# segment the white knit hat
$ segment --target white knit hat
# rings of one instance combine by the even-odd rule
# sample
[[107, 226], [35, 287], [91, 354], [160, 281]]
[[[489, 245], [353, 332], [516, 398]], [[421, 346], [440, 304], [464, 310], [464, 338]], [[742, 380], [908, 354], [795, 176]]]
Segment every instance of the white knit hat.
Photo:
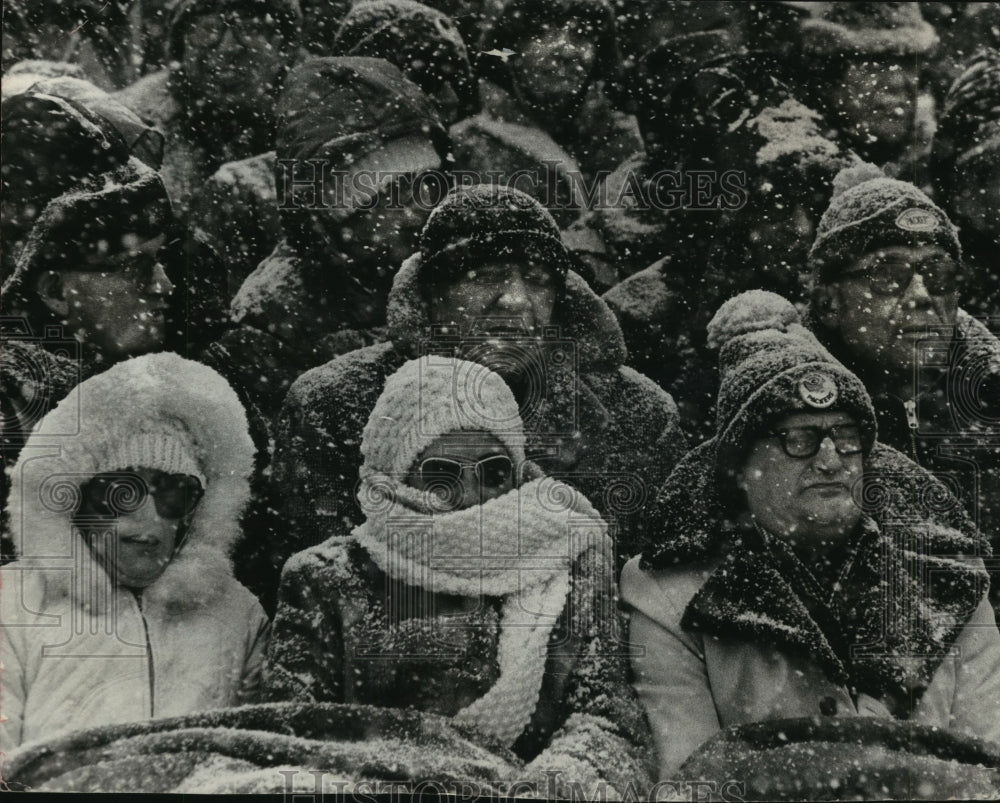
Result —
[[508, 450], [517, 466], [525, 460], [523, 426], [518, 405], [510, 389], [498, 374], [480, 364], [450, 357], [428, 355], [407, 362], [389, 377], [363, 432], [361, 450], [364, 460], [362, 476], [374, 472], [400, 477], [408, 472], [419, 454], [439, 436], [459, 431], [492, 433]]
[[136, 434], [116, 443], [110, 450], [107, 459], [107, 465], [102, 466], [99, 472], [122, 470], [129, 468], [143, 468], [157, 470], [170, 474], [185, 474], [197, 477], [204, 489], [206, 485], [206, 477], [194, 456], [195, 450], [189, 434], [179, 427], [165, 426], [154, 431]]

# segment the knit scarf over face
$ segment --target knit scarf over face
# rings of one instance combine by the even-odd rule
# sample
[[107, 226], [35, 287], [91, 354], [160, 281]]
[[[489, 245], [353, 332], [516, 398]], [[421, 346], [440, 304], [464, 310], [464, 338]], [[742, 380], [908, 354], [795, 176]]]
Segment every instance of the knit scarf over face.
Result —
[[525, 728], [537, 704], [547, 657], [548, 639], [563, 610], [570, 587], [570, 570], [574, 560], [589, 547], [607, 538], [606, 524], [582, 494], [548, 476], [533, 480], [500, 497], [466, 509], [445, 512], [433, 495], [407, 487], [381, 473], [364, 478], [358, 499], [368, 519], [352, 532], [379, 568], [392, 578], [430, 591], [478, 598], [482, 595], [502, 597], [498, 654], [500, 674], [492, 689], [455, 715], [456, 720], [511, 745]]

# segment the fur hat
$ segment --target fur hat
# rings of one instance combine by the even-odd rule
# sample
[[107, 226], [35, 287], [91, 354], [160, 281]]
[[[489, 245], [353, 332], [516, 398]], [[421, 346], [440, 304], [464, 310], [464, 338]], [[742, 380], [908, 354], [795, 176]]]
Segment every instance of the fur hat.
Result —
[[523, 428], [518, 405], [510, 389], [499, 375], [480, 364], [445, 356], [429, 355], [407, 362], [388, 378], [363, 432], [361, 450], [364, 460], [361, 470], [362, 478], [376, 472], [399, 478], [408, 473], [419, 454], [438, 437], [455, 432], [481, 432], [494, 434], [510, 452], [515, 465], [522, 465], [525, 459]]
[[803, 49], [807, 52], [823, 55], [837, 55], [849, 57], [882, 54], [905, 55], [927, 55], [935, 49], [939, 40], [933, 28], [923, 17], [918, 2], [836, 2], [825, 4], [827, 8], [822, 15], [803, 20], [801, 30]]
[[511, 256], [516, 259], [532, 256], [545, 262], [562, 278], [576, 263], [562, 241], [559, 227], [546, 209], [527, 194], [507, 186], [481, 184], [469, 187], [457, 187], [431, 212], [419, 238], [425, 277], [448, 279], [468, 265], [503, 256]]
[[73, 560], [78, 546], [73, 524], [83, 483], [98, 473], [130, 467], [146, 467], [192, 474], [200, 479], [206, 492], [194, 512], [185, 546], [147, 593], [172, 606], [197, 607], [221, 592], [220, 577], [231, 577], [230, 551], [240, 534], [240, 517], [250, 497], [249, 478], [253, 469], [254, 447], [249, 434], [247, 416], [235, 392], [221, 376], [208, 367], [170, 352], [130, 358], [81, 383], [44, 417], [27, 442], [11, 472], [12, 483], [8, 508], [11, 533], [22, 565], [57, 569], [47, 581], [47, 590], [69, 594], [73, 585], [70, 573], [58, 567], [61, 560]]
[[255, 14], [270, 14], [278, 24], [283, 35], [289, 43], [289, 51], [293, 50], [299, 38], [302, 16], [298, 0], [179, 0], [174, 6], [169, 28], [167, 50], [169, 59], [173, 61], [181, 61], [184, 53], [184, 36], [187, 30], [199, 16], [230, 11], [237, 11], [244, 15]]
[[337, 55], [383, 58], [398, 66], [406, 76], [430, 95], [443, 83], [450, 84], [459, 101], [459, 119], [477, 113], [480, 107], [478, 80], [472, 66], [466, 46], [455, 24], [447, 15], [413, 0], [367, 0], [354, 6], [344, 19], [333, 43], [333, 50]]
[[102, 260], [123, 250], [128, 234], [148, 238], [172, 232], [175, 222], [167, 192], [159, 174], [132, 156], [127, 164], [83, 182], [75, 189], [50, 202], [39, 217], [10, 277], [4, 282], [2, 290], [8, 305], [32, 305], [33, 278], [45, 270], [87, 269], [88, 262], [99, 264]]
[[[429, 139], [445, 164], [450, 152], [450, 140], [428, 96], [405, 77], [396, 66], [381, 58], [353, 57], [316, 57], [302, 62], [290, 73], [277, 106], [279, 119], [276, 144], [278, 172], [287, 169], [282, 163], [291, 160], [304, 163], [313, 159], [327, 162], [329, 170], [344, 170], [360, 157], [378, 150], [384, 143], [412, 134], [421, 134]], [[293, 246], [308, 252], [314, 247], [312, 185], [303, 185], [304, 200], [283, 206], [280, 212], [283, 227]], [[342, 208], [338, 212], [346, 217], [350, 211]]]
[[733, 457], [743, 455], [753, 440], [762, 435], [766, 426], [776, 418], [793, 412], [835, 409], [851, 412], [861, 428], [866, 453], [876, 438], [876, 416], [869, 394], [860, 380], [832, 356], [801, 323], [796, 309], [783, 297], [762, 290], [751, 290], [731, 299], [722, 305], [708, 326], [708, 342], [710, 347], [719, 349], [720, 386], [717, 404], [716, 445], [720, 468]]
[[935, 244], [941, 246], [956, 260], [961, 260], [961, 249], [956, 228], [945, 213], [914, 185], [886, 177], [880, 169], [867, 162], [843, 170], [835, 177], [833, 193], [829, 206], [821, 218], [809, 257], [810, 263], [820, 282], [832, 281], [841, 269], [875, 248], [896, 245]]

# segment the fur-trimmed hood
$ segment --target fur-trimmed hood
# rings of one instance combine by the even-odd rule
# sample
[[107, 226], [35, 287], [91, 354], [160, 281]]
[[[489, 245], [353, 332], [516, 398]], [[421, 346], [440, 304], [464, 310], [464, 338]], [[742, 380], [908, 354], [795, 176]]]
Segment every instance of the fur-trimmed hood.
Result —
[[[981, 561], [991, 550], [958, 501], [941, 482], [891, 447], [876, 443], [866, 461], [864, 488], [857, 501], [865, 513], [856, 543], [858, 551], [838, 593], [851, 596], [841, 626], [853, 646], [878, 645], [878, 649], [853, 655], [847, 668], [841, 650], [831, 644], [829, 630], [822, 628], [771, 550], [764, 549], [736, 525], [723, 501], [736, 490], [720, 488], [715, 458], [716, 445], [711, 439], [690, 452], [675, 468], [656, 501], [647, 530], [663, 540], [644, 544], [640, 566], [645, 570], [667, 569], [709, 560], [717, 566], [683, 612], [682, 627], [719, 636], [735, 636], [808, 653], [836, 683], [854, 683], [868, 692], [920, 695], [986, 592], [988, 577]], [[887, 579], [894, 588], [886, 592]]]
[[[571, 270], [566, 273], [564, 289], [556, 303], [560, 339], [572, 340], [575, 345], [581, 373], [619, 368], [625, 363], [627, 352], [620, 326], [606, 303], [594, 293], [579, 275]], [[432, 328], [427, 305], [423, 295], [421, 279], [422, 257], [418, 251], [405, 260], [395, 277], [388, 301], [387, 321], [391, 339], [398, 350], [413, 357], [419, 354], [420, 343], [431, 336]]]
[[191, 443], [194, 459], [205, 478], [205, 493], [194, 513], [183, 548], [175, 556], [162, 575], [144, 591], [143, 601], [172, 611], [208, 606], [233, 584], [230, 551], [240, 534], [240, 517], [250, 497], [249, 478], [253, 469], [254, 447], [249, 434], [246, 414], [237, 396], [225, 380], [212, 369], [169, 352], [129, 359], [81, 383], [41, 421], [26, 443], [12, 472], [9, 504], [10, 528], [21, 568], [42, 570], [46, 597], [71, 596], [86, 605], [74, 576], [80, 569], [79, 557], [96, 564], [72, 523], [78, 504], [81, 484], [97, 473], [127, 467], [111, 465], [113, 449], [125, 439], [159, 430], [165, 424], [183, 432]]

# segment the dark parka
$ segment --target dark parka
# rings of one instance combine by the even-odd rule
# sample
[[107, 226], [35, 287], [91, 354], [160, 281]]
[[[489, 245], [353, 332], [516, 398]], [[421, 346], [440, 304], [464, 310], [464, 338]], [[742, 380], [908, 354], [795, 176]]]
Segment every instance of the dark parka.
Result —
[[[620, 558], [632, 553], [646, 500], [664, 480], [684, 447], [674, 400], [650, 380], [623, 365], [626, 355], [620, 329], [607, 307], [574, 272], [569, 272], [555, 315], [562, 328], [551, 351], [576, 350], [578, 374], [550, 366], [547, 395], [526, 418], [529, 456], [548, 474], [578, 487], [610, 522]], [[273, 481], [285, 513], [286, 536], [274, 549], [285, 556], [320, 542], [335, 533], [345, 534], [364, 519], [354, 497], [361, 457], [359, 447], [363, 429], [388, 376], [427, 345], [433, 334], [421, 287], [421, 257], [416, 253], [399, 269], [388, 303], [388, 342], [353, 351], [301, 376], [288, 392], [277, 426]]]

